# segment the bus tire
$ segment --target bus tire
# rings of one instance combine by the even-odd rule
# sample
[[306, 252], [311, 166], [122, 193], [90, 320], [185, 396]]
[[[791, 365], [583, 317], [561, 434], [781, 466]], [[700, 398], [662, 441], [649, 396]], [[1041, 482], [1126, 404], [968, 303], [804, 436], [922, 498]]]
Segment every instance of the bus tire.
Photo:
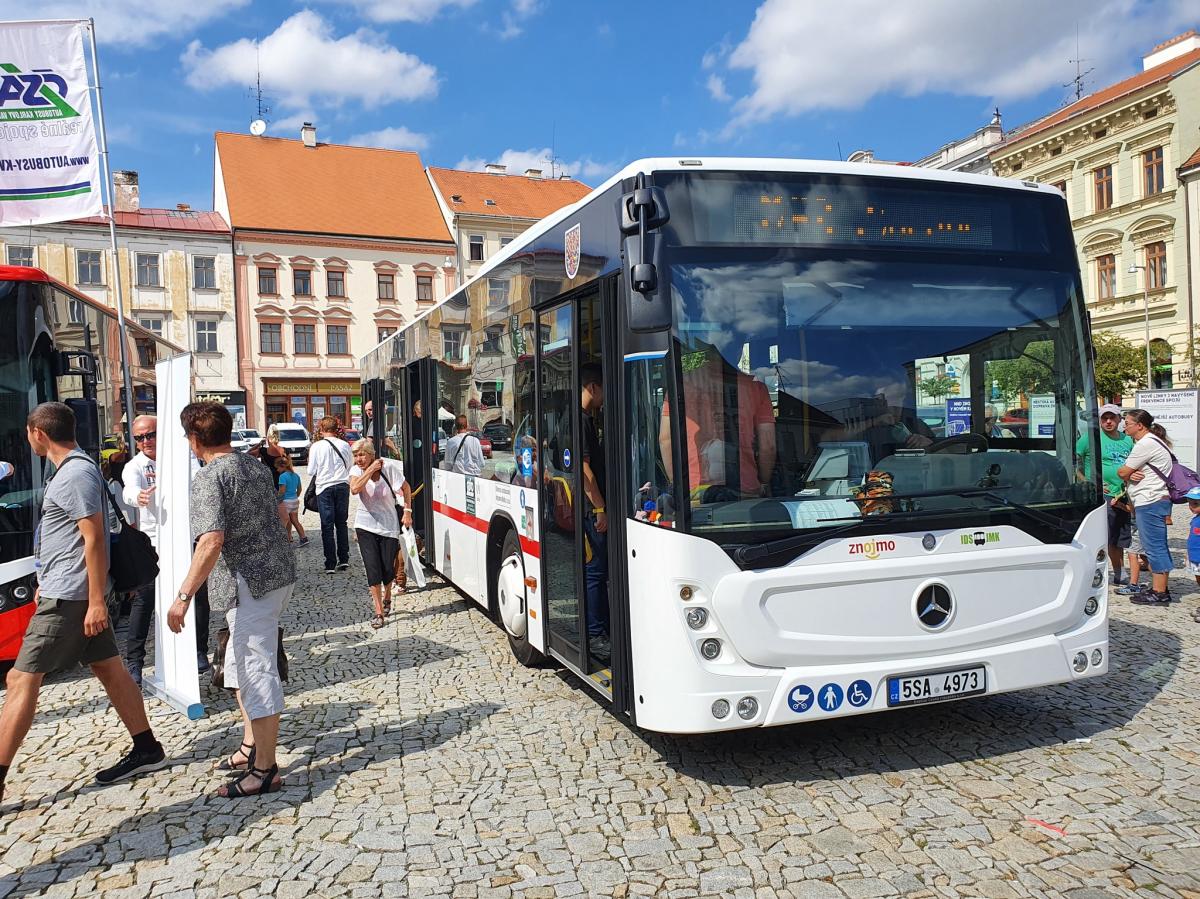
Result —
[[496, 567], [495, 583], [496, 608], [500, 622], [505, 631], [514, 657], [524, 666], [537, 667], [545, 660], [542, 655], [528, 640], [528, 615], [526, 601], [524, 560], [517, 534], [510, 528], [505, 533], [500, 558], [500, 564]]

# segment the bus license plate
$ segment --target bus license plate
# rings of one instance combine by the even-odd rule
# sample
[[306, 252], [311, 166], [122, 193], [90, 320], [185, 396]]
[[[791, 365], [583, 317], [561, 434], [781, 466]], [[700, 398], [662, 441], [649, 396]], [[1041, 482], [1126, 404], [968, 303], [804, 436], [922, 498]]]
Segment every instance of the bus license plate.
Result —
[[888, 707], [939, 701], [986, 692], [986, 671], [984, 666], [965, 668], [935, 673], [894, 677], [888, 679]]

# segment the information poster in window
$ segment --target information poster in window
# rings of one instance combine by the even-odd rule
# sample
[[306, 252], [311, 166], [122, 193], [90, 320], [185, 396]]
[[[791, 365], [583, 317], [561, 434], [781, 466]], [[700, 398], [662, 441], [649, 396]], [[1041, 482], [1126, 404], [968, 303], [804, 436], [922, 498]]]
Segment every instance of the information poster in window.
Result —
[[1054, 394], [1047, 395], [1033, 395], [1029, 397], [1030, 402], [1029, 415], [1029, 431], [1028, 436], [1032, 438], [1052, 438], [1055, 434], [1055, 417], [1056, 407]]
[[971, 423], [971, 400], [967, 398], [947, 398], [946, 403], [946, 437], [966, 434], [970, 431]]
[[1162, 424], [1173, 444], [1172, 450], [1181, 463], [1194, 470], [1197, 466], [1197, 447], [1200, 442], [1198, 431], [1200, 427], [1200, 389], [1174, 389], [1157, 391], [1138, 391], [1136, 395], [1136, 406], [1152, 414], [1156, 423]]

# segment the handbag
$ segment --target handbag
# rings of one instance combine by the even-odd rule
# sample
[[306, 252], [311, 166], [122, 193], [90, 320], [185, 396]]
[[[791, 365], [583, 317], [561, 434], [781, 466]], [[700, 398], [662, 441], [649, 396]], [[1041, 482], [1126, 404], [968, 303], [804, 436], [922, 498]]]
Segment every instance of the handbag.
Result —
[[[316, 479], [314, 475], [310, 480], [306, 488], [303, 498], [303, 507], [306, 511], [313, 512], [319, 511], [317, 496]], [[335, 447], [335, 455], [342, 466], [346, 470], [346, 464], [344, 459]], [[326, 438], [322, 438], [316, 442], [328, 442]]]
[[1148, 435], [1167, 450], [1172, 462], [1172, 468], [1169, 474], [1165, 475], [1156, 467], [1148, 462], [1146, 464], [1165, 484], [1170, 499], [1173, 504], [1181, 504], [1187, 502], [1187, 492], [1196, 487], [1200, 487], [1200, 478], [1195, 471], [1181, 464], [1175, 456], [1163, 442], [1152, 435]]
[[[211, 662], [211, 681], [214, 688], [219, 689], [233, 689], [224, 687], [224, 674], [227, 646], [230, 635], [229, 626], [222, 626], [217, 633], [217, 647]], [[283, 629], [281, 625], [278, 630], [277, 662], [280, 679], [285, 682], [289, 680], [289, 663], [285, 652], [283, 640]]]
[[[128, 592], [153, 583], [159, 574], [158, 556], [151, 539], [147, 534], [133, 527], [129, 524], [108, 488], [105, 484], [102, 489], [120, 524], [118, 532], [110, 535], [109, 558], [109, 573], [113, 583], [113, 589], [118, 592]], [[70, 461], [84, 458], [75, 454], [64, 459], [62, 465]]]

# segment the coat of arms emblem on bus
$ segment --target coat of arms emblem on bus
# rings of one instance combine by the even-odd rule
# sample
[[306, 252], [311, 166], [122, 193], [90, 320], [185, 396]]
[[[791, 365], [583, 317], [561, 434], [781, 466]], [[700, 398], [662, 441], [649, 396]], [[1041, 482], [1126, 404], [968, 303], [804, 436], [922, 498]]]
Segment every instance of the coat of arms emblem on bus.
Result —
[[564, 260], [567, 279], [574, 279], [578, 273], [581, 253], [581, 224], [576, 224], [566, 231], [564, 238]]

